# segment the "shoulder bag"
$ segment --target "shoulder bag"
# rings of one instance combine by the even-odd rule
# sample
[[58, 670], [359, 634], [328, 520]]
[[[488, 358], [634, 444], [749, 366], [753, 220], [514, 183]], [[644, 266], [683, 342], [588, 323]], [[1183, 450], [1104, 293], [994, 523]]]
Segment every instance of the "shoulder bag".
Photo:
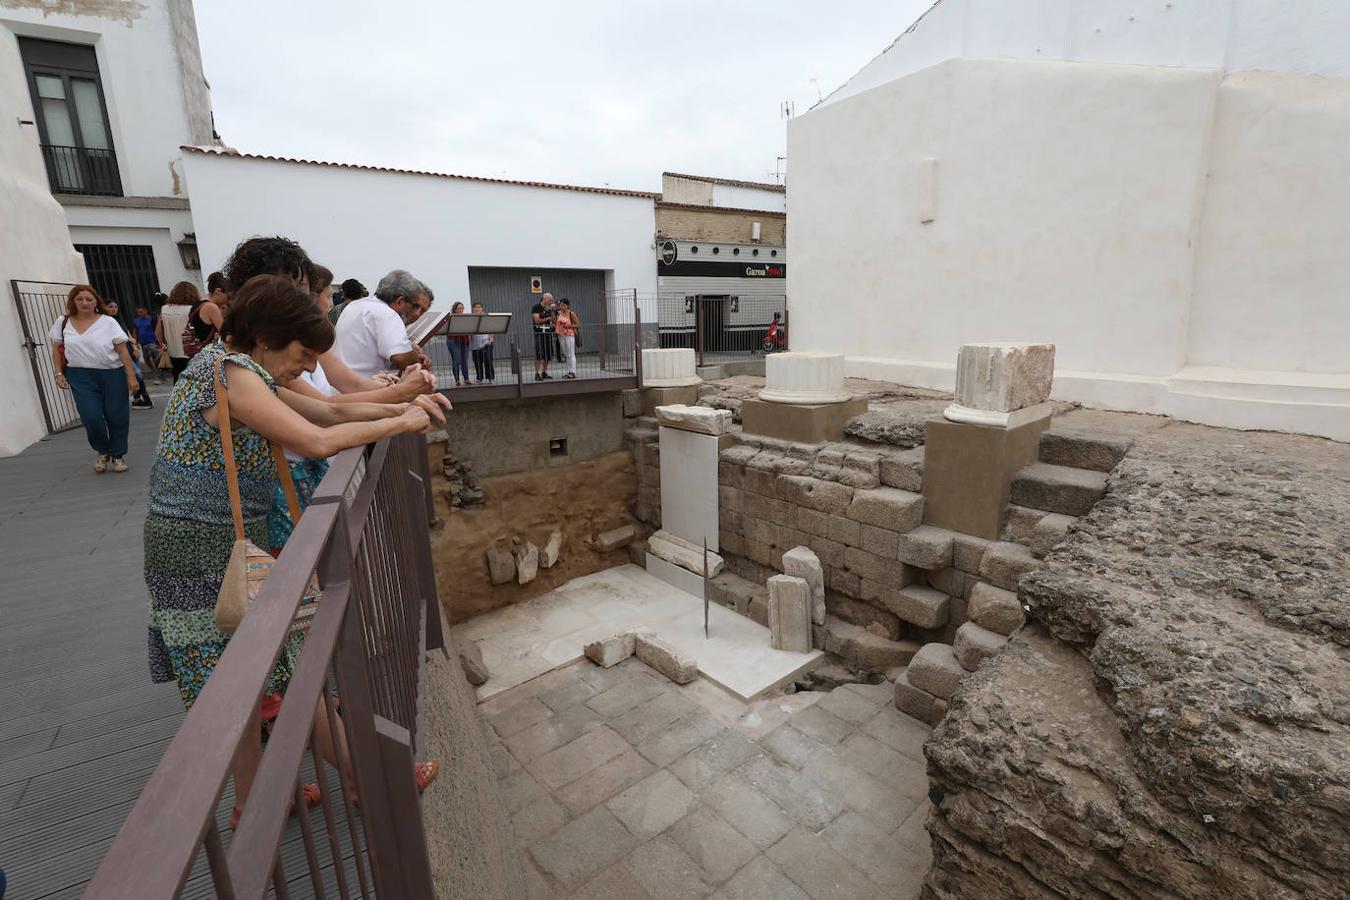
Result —
[[[246, 538], [237, 468], [234, 452], [227, 392], [222, 375], [225, 360], [223, 355], [216, 363], [214, 375], [220, 431], [235, 538], [215, 606], [214, 619], [218, 628], [227, 633], [233, 634], [261, 591], [275, 561], [271, 554]], [[301, 514], [298, 497], [282, 447], [269, 440], [273, 457], [286, 499], [292, 524], [298, 524]], [[316, 577], [312, 575], [291, 626], [291, 633], [306, 632], [317, 610], [321, 593]]]

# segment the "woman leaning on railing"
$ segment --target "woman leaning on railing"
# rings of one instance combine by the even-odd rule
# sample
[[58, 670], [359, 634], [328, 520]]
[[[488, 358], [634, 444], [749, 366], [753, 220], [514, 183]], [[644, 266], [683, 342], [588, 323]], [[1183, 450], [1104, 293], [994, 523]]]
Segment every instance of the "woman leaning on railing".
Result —
[[[236, 535], [220, 423], [216, 379], [227, 391], [239, 502], [246, 538], [259, 547], [267, 547], [267, 518], [278, 473], [269, 446], [274, 443], [315, 459], [405, 432], [422, 432], [430, 426], [426, 411], [416, 405], [365, 403], [334, 404], [312, 399], [277, 386], [313, 369], [318, 355], [332, 347], [334, 330], [307, 290], [288, 276], [261, 275], [250, 279], [231, 299], [218, 340], [194, 356], [170, 396], [151, 477], [145, 532], [145, 572], [150, 597], [149, 660], [154, 681], [176, 680], [185, 705], [191, 707], [222, 655], [230, 637], [216, 625], [215, 609]], [[294, 669], [302, 638], [294, 635], [285, 644], [267, 686], [261, 714], [274, 713]], [[233, 763], [237, 813], [249, 792], [261, 753], [260, 737], [244, 739]], [[317, 714], [314, 728], [321, 752], [350, 777], [345, 752], [338, 753], [325, 716]], [[315, 801], [318, 787], [306, 785], [306, 796]]]

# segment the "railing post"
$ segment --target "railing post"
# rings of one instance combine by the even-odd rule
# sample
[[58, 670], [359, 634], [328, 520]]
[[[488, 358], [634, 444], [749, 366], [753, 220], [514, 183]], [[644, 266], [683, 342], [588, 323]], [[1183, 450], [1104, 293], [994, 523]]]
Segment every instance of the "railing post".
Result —
[[511, 345], [511, 354], [513, 371], [516, 375], [517, 397], [524, 398], [524, 380], [523, 365], [521, 355], [515, 338], [513, 335]]
[[791, 349], [790, 343], [791, 339], [791, 331], [789, 325], [789, 312], [787, 296], [784, 294], [783, 326], [784, 334], [784, 350], [787, 351]]
[[642, 345], [641, 338], [641, 318], [640, 309], [635, 300], [634, 307], [634, 340], [633, 344], [634, 360], [634, 367], [636, 375], [638, 388], [643, 389]]
[[[416, 520], [417, 504], [410, 504], [410, 520], [409, 525], [413, 539], [411, 548], [415, 556], [415, 563], [421, 583], [426, 610], [426, 628], [424, 650], [440, 649], [447, 655], [439, 607], [439, 594], [431, 552], [429, 530]], [[421, 450], [414, 462], [414, 468], [408, 471], [410, 489], [419, 492], [424, 498], [429, 522], [434, 516], [434, 501], [430, 488], [429, 464], [424, 442], [419, 435], [405, 435], [398, 439], [414, 441], [413, 446]]]
[[374, 722], [382, 766], [386, 774], [390, 805], [393, 812], [391, 842], [400, 885], [392, 891], [383, 887], [376, 889], [380, 895], [415, 900], [436, 900], [418, 791], [413, 772], [413, 754], [408, 730], [378, 715]]
[[607, 292], [599, 292], [598, 315], [600, 326], [598, 330], [599, 338], [599, 344], [598, 348], [600, 364], [600, 371], [608, 370], [606, 354], [608, 318], [607, 301]]
[[705, 324], [704, 317], [704, 305], [702, 295], [693, 295], [696, 324], [696, 343], [697, 365], [704, 366], [704, 361]]

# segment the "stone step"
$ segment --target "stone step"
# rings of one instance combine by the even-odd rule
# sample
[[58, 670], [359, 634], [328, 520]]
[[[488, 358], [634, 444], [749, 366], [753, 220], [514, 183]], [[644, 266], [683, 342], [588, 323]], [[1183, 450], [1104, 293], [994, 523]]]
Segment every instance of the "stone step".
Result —
[[753, 582], [731, 572], [724, 571], [708, 581], [708, 596], [711, 601], [732, 609], [741, 614], [767, 627], [768, 590], [765, 584]]
[[827, 615], [825, 625], [815, 627], [815, 645], [843, 659], [859, 670], [884, 672], [888, 669], [908, 665], [920, 646], [917, 641], [909, 640], [893, 641], [831, 615]]
[[1039, 460], [1044, 463], [1103, 472], [1110, 472], [1124, 457], [1133, 443], [1127, 439], [1052, 427], [1042, 434], [1039, 447]]
[[1010, 502], [1022, 506], [1073, 516], [1085, 516], [1106, 491], [1106, 474], [1099, 471], [1045, 463], [1035, 463], [1020, 470], [1014, 477], [1011, 488]]

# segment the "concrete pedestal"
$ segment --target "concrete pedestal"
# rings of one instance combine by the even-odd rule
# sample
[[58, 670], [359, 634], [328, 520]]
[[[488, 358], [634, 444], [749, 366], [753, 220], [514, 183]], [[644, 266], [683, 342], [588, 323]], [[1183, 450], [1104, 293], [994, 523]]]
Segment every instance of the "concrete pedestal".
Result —
[[741, 409], [743, 431], [747, 434], [757, 434], [778, 439], [813, 444], [839, 440], [843, 438], [844, 427], [848, 420], [867, 411], [868, 406], [865, 398], [855, 397], [844, 402], [817, 404], [787, 404], [755, 399], [744, 399]]
[[1012, 478], [1019, 470], [1037, 461], [1041, 434], [1051, 424], [1048, 416], [1011, 428], [1005, 428], [954, 422], [939, 416], [927, 419], [923, 478], [924, 522], [929, 525], [991, 540], [998, 540], [1003, 512], [1008, 503]]
[[643, 406], [643, 416], [656, 416], [656, 406], [677, 405], [693, 406], [698, 404], [698, 392], [697, 385], [669, 387], [648, 387], [643, 390], [642, 398]]

